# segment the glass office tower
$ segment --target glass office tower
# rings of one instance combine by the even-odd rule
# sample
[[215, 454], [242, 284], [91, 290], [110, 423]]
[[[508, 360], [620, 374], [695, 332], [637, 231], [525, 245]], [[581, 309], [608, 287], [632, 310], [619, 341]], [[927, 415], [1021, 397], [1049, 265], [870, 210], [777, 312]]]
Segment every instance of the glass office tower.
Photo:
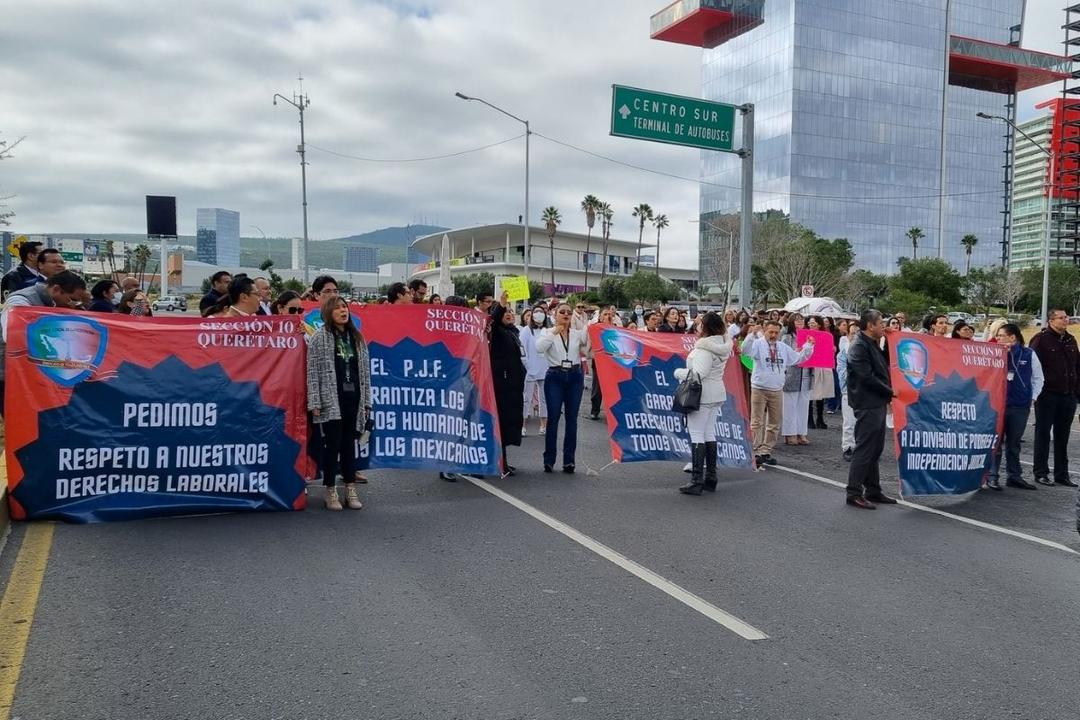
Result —
[[[680, 0], [653, 17], [653, 38], [703, 46], [702, 96], [706, 99], [734, 104], [755, 104], [755, 211], [779, 210], [826, 238], [848, 238], [856, 251], [856, 266], [879, 272], [895, 272], [899, 259], [915, 254], [906, 231], [918, 226], [926, 236], [919, 242], [918, 257], [942, 257], [958, 267], [964, 267], [963, 235], [978, 236], [971, 266], [1001, 265], [1009, 142], [1004, 124], [975, 117], [977, 112], [1014, 118], [1015, 91], [1062, 79], [1067, 60], [1018, 48], [1024, 0]], [[740, 211], [740, 160], [735, 156], [703, 151], [701, 177], [702, 243], [715, 242], [705, 220]]]
[[197, 214], [196, 254], [199, 261], [222, 267], [240, 267], [239, 219], [239, 212], [218, 208], [198, 208]]

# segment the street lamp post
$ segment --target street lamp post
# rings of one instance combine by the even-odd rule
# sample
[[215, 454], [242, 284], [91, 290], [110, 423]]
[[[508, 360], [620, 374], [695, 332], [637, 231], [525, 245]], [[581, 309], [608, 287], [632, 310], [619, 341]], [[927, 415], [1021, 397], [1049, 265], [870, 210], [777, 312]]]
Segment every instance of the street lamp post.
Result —
[[303, 276], [305, 285], [309, 284], [308, 259], [308, 217], [307, 212], [308, 206], [306, 192], [306, 153], [304, 129], [304, 111], [310, 104], [309, 97], [301, 92], [299, 95], [295, 94], [291, 100], [276, 92], [273, 98], [273, 103], [276, 107], [278, 98], [291, 105], [299, 111], [300, 137], [300, 144], [297, 149], [299, 155], [302, 174], [303, 239]]
[[518, 117], [495, 105], [477, 97], [468, 96], [460, 92], [455, 92], [455, 96], [466, 101], [474, 101], [485, 105], [508, 117], [521, 123], [525, 126], [525, 185], [524, 208], [524, 274], [527, 278], [529, 274], [530, 246], [529, 188], [530, 128], [529, 121]]
[[266, 244], [267, 258], [269, 260], [271, 259], [270, 252], [270, 246], [269, 241], [266, 236], [264, 231], [258, 226], [252, 224], [248, 226], [253, 228], [260, 232], [262, 238]]
[[1046, 191], [1045, 235], [1043, 253], [1043, 273], [1041, 303], [1041, 322], [1044, 327], [1048, 322], [1048, 299], [1052, 210], [1055, 164], [1056, 157], [1054, 153], [1036, 141], [1009, 119], [1002, 116], [992, 115], [982, 112], [977, 112], [976, 116], [983, 119], [1000, 120], [1006, 123], [1014, 130], [1019, 133], [1032, 144], [1047, 155], [1049, 159], [1048, 176], [1046, 186]]

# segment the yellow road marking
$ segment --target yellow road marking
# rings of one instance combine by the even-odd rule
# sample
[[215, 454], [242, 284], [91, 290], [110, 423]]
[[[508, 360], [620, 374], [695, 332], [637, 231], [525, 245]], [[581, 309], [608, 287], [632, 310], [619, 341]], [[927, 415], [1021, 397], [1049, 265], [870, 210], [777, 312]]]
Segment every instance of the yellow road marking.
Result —
[[28, 526], [0, 604], [0, 720], [8, 720], [12, 707], [40, 591], [46, 568], [53, 536], [54, 525], [50, 523], [35, 523]]

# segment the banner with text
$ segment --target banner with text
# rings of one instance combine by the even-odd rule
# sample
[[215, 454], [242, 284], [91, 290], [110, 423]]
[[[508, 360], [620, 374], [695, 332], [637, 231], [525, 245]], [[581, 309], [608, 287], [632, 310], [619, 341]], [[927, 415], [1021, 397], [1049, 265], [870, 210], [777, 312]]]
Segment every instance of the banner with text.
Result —
[[[595, 324], [589, 327], [598, 376], [606, 406], [613, 460], [620, 462], [663, 460], [684, 461], [690, 459], [690, 442], [684, 415], [672, 411], [673, 394], [678, 384], [673, 371], [684, 366], [686, 357], [697, 338], [691, 335], [651, 333]], [[725, 369], [726, 398], [717, 421], [718, 462], [722, 467], [749, 468], [753, 465], [749, 428], [749, 409], [742, 369], [737, 355], [733, 354]]]
[[453, 306], [418, 304], [414, 305], [366, 305], [353, 310], [370, 350], [375, 428], [367, 446], [361, 449], [359, 468], [427, 469], [466, 474], [499, 475], [501, 444], [487, 338], [489, 316], [472, 309]]
[[978, 490], [995, 462], [995, 448], [1003, 428], [1006, 393], [1007, 357], [1005, 347], [995, 344], [906, 333], [894, 333], [887, 336], [891, 362], [892, 387], [900, 394], [893, 402], [895, 442], [902, 495], [964, 494]]
[[6, 453], [10, 509], [16, 519], [59, 519], [88, 522], [166, 515], [251, 510], [291, 510], [305, 507], [306, 440], [304, 363], [305, 347], [301, 323], [293, 315], [218, 319], [150, 318], [21, 307], [10, 311], [6, 373]]

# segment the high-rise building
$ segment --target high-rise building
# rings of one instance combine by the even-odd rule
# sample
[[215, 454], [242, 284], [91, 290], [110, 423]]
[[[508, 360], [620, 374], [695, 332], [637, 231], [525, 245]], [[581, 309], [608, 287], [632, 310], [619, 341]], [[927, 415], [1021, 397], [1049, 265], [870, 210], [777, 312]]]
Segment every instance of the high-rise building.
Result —
[[303, 239], [294, 237], [291, 241], [291, 268], [295, 270], [302, 270], [304, 264]]
[[240, 249], [239, 234], [240, 220], [239, 212], [218, 208], [198, 208], [197, 214], [196, 253], [198, 261], [222, 267], [238, 267], [240, 263]]
[[343, 249], [343, 269], [347, 272], [377, 272], [378, 264], [378, 248], [359, 246], [345, 246]]
[[[652, 38], [703, 47], [703, 98], [738, 105], [754, 103], [754, 211], [779, 210], [826, 238], [848, 238], [855, 249], [857, 266], [880, 272], [894, 272], [900, 259], [916, 253], [906, 233], [915, 226], [923, 231], [917, 257], [938, 256], [961, 268], [965, 263], [962, 237], [971, 233], [980, 238], [972, 256], [972, 267], [1000, 264], [1007, 244], [1006, 190], [1011, 135], [1003, 123], [976, 117], [977, 111], [1015, 119], [1015, 92], [1063, 80], [1072, 69], [1069, 59], [1019, 48], [1025, 0], [679, 0], [652, 17]], [[731, 154], [703, 152], [700, 195], [702, 258], [711, 257], [718, 234], [708, 231], [708, 220], [740, 210], [741, 162]]]

